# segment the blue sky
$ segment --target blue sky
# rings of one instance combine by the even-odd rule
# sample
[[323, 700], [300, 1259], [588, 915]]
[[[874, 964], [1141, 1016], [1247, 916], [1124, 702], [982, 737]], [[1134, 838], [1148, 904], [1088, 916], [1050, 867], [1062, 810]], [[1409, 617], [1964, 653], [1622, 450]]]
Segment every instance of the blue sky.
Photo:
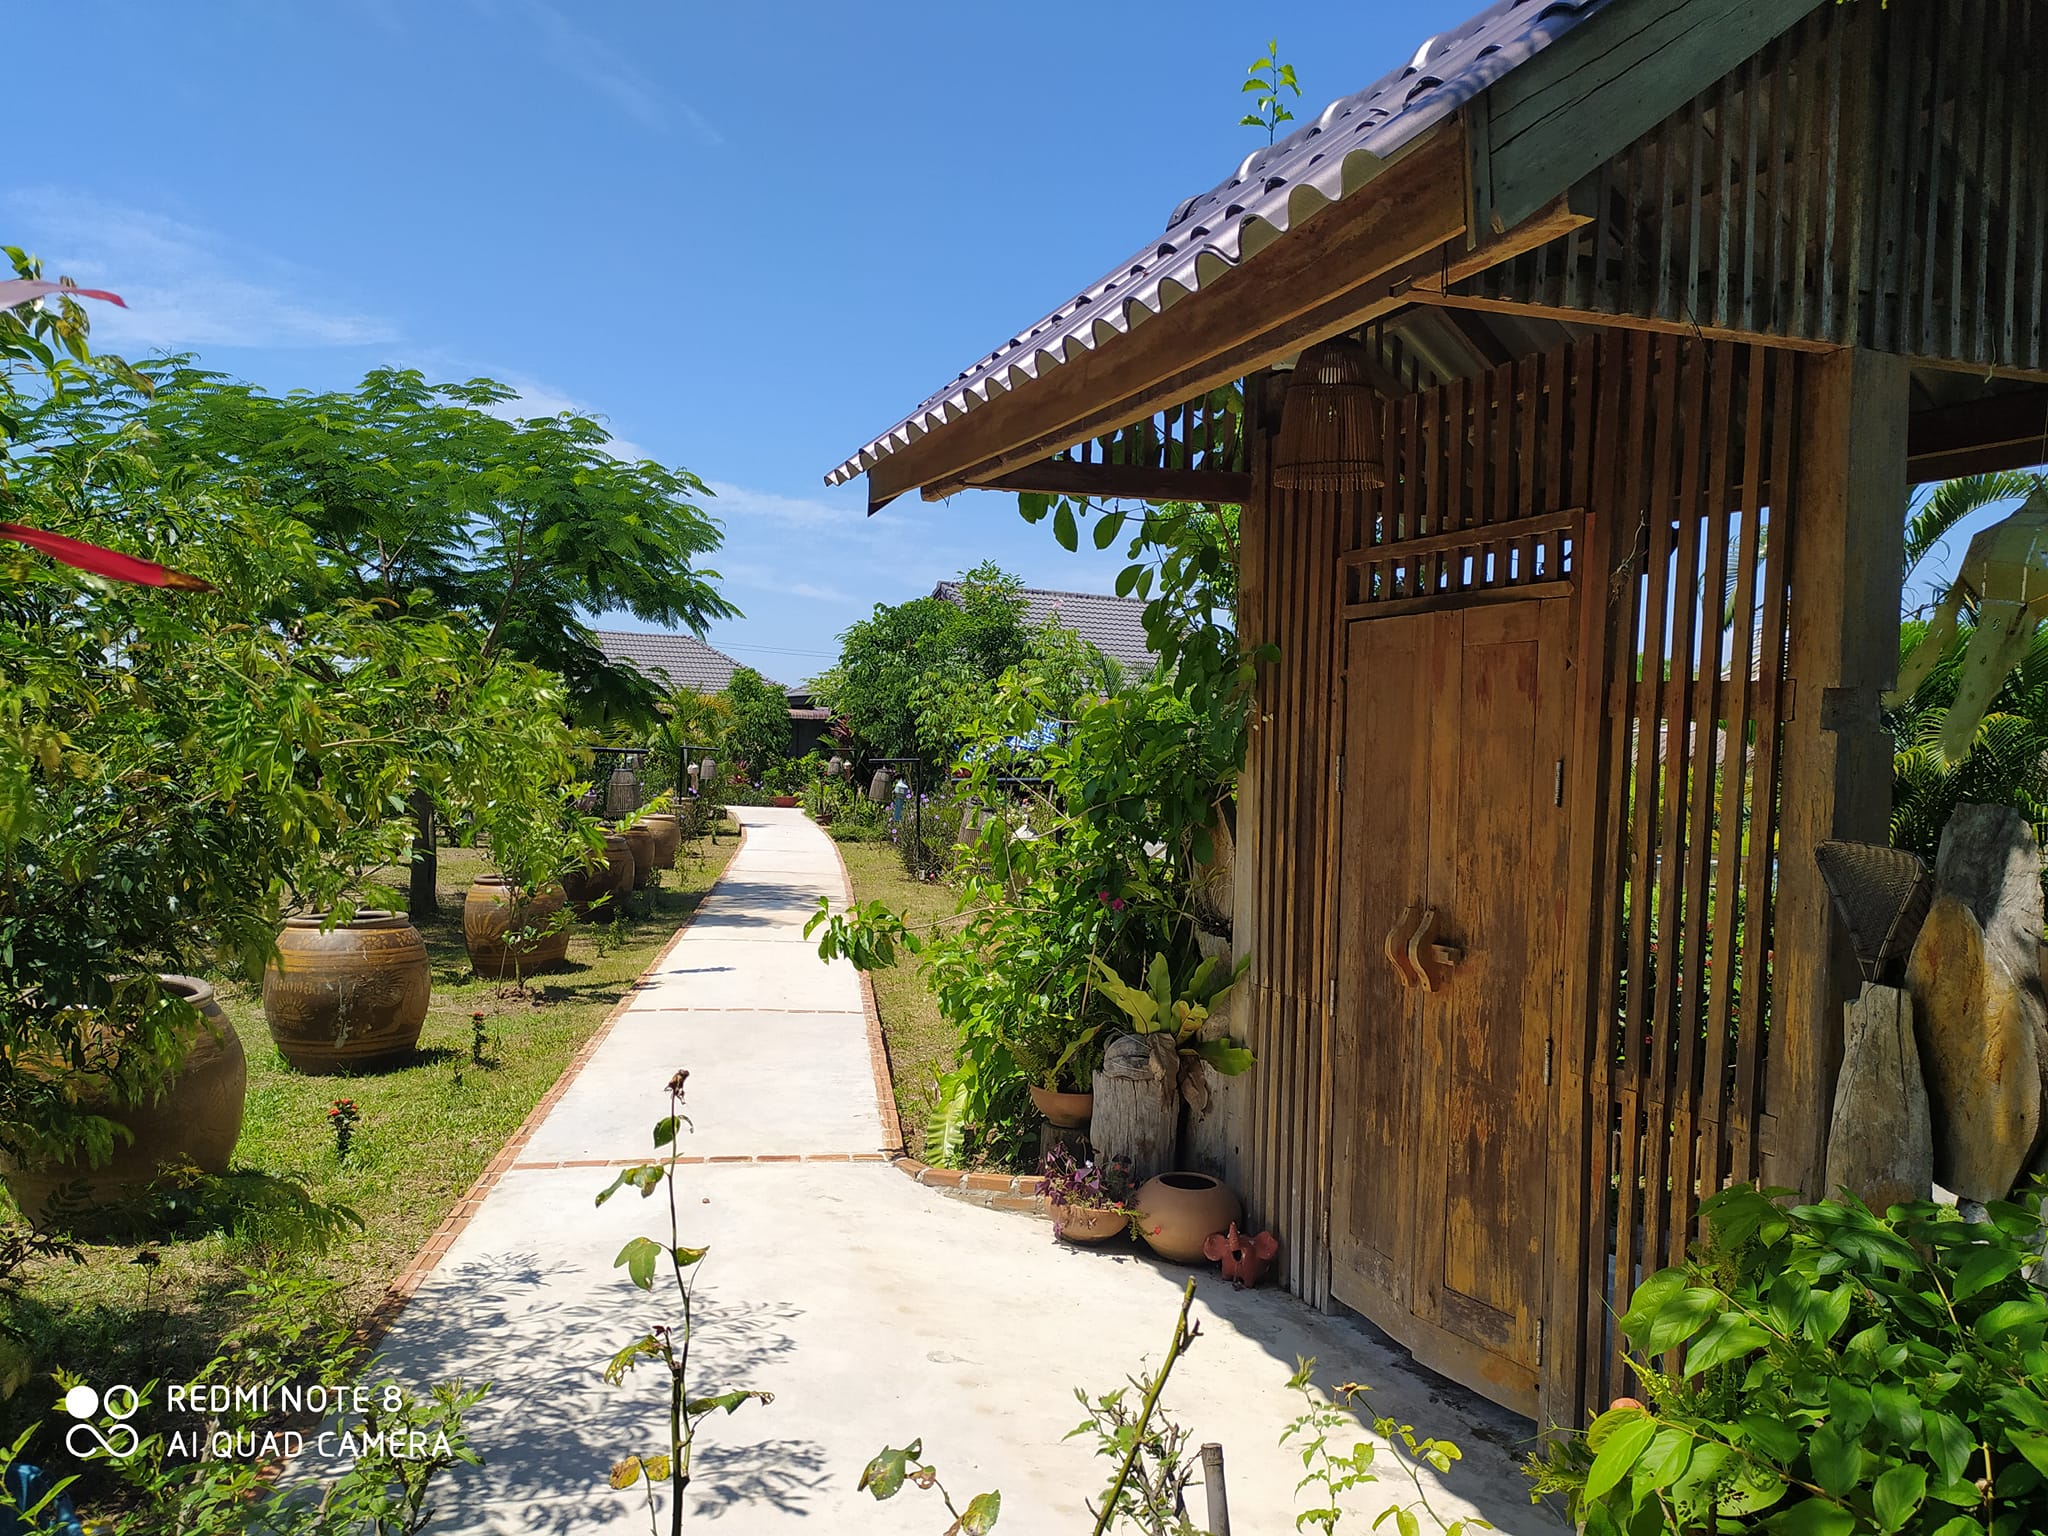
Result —
[[713, 628], [711, 642], [789, 683], [830, 662], [838, 632], [878, 601], [900, 601], [987, 557], [1041, 585], [1107, 591], [1119, 560], [1087, 549], [1070, 555], [1016, 517], [1013, 498], [976, 494], [864, 516], [863, 486], [827, 490], [820, 475], [961, 369], [1153, 236], [1178, 200], [1215, 183], [1262, 139], [1238, 123], [1244, 67], [1274, 34], [1303, 79], [1305, 115], [1406, 60], [1426, 35], [1464, 18], [1478, 0], [1287, 7], [1271, 4], [789, 5], [473, 0], [69, 5], [39, 68], [14, 72], [11, 109], [34, 143], [0, 193], [0, 240], [27, 245], [68, 275], [124, 292], [132, 311], [94, 310], [100, 345], [130, 354], [175, 347], [272, 389], [346, 386], [386, 362], [458, 379], [486, 373], [519, 387], [536, 413], [572, 407], [601, 415], [632, 449], [691, 469], [717, 488], [726, 592], [748, 616]]
[[14, 72], [10, 115], [43, 145], [0, 190], [0, 240], [27, 245], [64, 273], [124, 293], [133, 312], [94, 311], [99, 345], [131, 354], [171, 346], [273, 389], [345, 386], [384, 362], [514, 383], [539, 412], [571, 406], [602, 415], [622, 441], [711, 482], [727, 541], [715, 562], [746, 619], [714, 627], [711, 641], [786, 682], [826, 665], [849, 621], [991, 556], [1035, 584], [1107, 591], [1115, 556], [1066, 552], [1015, 516], [1014, 498], [979, 494], [865, 516], [862, 486], [827, 490], [821, 474], [1019, 326], [1031, 322], [1155, 233], [1177, 201], [1216, 182], [1261, 139], [1237, 123], [1244, 66], [1276, 33], [1315, 104], [1362, 86], [1473, 8], [1469, 2], [1316, 7], [1035, 3], [1025, 6], [573, 4], [568, 0], [330, 0], [247, 4], [74, 4], [47, 43], [64, 66]]

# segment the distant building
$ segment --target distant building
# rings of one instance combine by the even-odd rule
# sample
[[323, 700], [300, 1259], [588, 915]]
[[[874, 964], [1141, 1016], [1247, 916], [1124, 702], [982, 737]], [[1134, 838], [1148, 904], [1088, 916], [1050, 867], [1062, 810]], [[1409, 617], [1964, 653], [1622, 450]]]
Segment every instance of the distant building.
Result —
[[[742, 663], [687, 633], [598, 630], [593, 634], [609, 661], [628, 664], [664, 689], [714, 694], [724, 690]], [[814, 707], [810, 692], [764, 678], [789, 698], [792, 733], [792, 755], [803, 756], [819, 744], [831, 720], [830, 710]]]
[[[1028, 628], [1037, 629], [1052, 621], [1082, 637], [1118, 664], [1127, 683], [1150, 674], [1158, 658], [1147, 645], [1142, 620], [1146, 602], [1139, 598], [1044, 589], [1023, 588], [1017, 593], [1025, 602], [1024, 620]], [[930, 595], [940, 600], [958, 603], [961, 584], [942, 580]]]

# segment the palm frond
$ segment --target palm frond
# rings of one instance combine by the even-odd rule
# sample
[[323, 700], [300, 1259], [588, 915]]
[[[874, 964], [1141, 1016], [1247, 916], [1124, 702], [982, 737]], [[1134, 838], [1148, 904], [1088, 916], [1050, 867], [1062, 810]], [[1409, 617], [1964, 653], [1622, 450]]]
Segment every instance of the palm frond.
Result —
[[2024, 499], [2043, 478], [2038, 472], [2013, 470], [1963, 477], [1942, 482], [1916, 492], [1908, 504], [1904, 546], [1904, 575], [1910, 580], [1917, 568], [1956, 526], [1980, 510], [2001, 502]]

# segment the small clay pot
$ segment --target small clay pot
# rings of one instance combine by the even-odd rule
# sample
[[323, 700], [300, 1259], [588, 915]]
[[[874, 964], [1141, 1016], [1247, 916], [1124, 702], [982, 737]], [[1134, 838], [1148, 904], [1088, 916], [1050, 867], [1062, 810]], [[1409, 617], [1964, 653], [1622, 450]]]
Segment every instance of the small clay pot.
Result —
[[1086, 1208], [1081, 1209], [1055, 1204], [1049, 1209], [1059, 1237], [1067, 1241], [1079, 1243], [1095, 1243], [1107, 1241], [1126, 1231], [1129, 1224], [1129, 1212]]
[[629, 847], [633, 864], [632, 889], [639, 889], [648, 885], [654, 877], [656, 866], [654, 833], [644, 822], [635, 822], [622, 830]]
[[565, 904], [564, 892], [557, 886], [531, 895], [514, 907], [510, 887], [501, 876], [478, 877], [467, 894], [463, 914], [465, 943], [476, 975], [488, 979], [527, 975], [564, 963], [570, 935], [565, 925], [519, 944], [507, 944], [505, 935], [513, 929], [547, 929]]
[[422, 938], [403, 915], [365, 908], [350, 921], [325, 929], [320, 914], [289, 918], [263, 980], [264, 1014], [275, 1044], [288, 1065], [311, 1074], [325, 1074], [389, 1064], [410, 1054], [417, 1045], [431, 993], [431, 967]]
[[1202, 1246], [1211, 1235], [1223, 1233], [1243, 1216], [1237, 1196], [1220, 1181], [1206, 1174], [1172, 1171], [1153, 1178], [1142, 1187], [1135, 1202], [1139, 1211], [1138, 1230], [1148, 1245], [1161, 1257], [1180, 1264], [1200, 1264], [1206, 1262]]
[[671, 813], [653, 813], [642, 818], [643, 823], [649, 827], [654, 839], [654, 862], [657, 869], [673, 869], [682, 843], [682, 829], [678, 817]]
[[163, 975], [158, 978], [165, 990], [189, 1003], [198, 1013], [181, 1067], [153, 1102], [138, 1106], [119, 1106], [101, 1085], [80, 1084], [79, 1108], [104, 1115], [127, 1128], [133, 1140], [116, 1139], [110, 1160], [94, 1169], [82, 1155], [72, 1161], [25, 1170], [7, 1161], [0, 1172], [26, 1218], [40, 1227], [49, 1216], [51, 1197], [69, 1185], [84, 1201], [84, 1210], [63, 1212], [65, 1224], [83, 1236], [94, 1233], [93, 1209], [143, 1191], [167, 1167], [193, 1166], [212, 1174], [225, 1173], [242, 1128], [248, 1071], [244, 1049], [211, 984], [195, 977]]
[[1036, 1085], [1029, 1085], [1028, 1090], [1031, 1101], [1048, 1123], [1056, 1128], [1075, 1129], [1088, 1127], [1092, 1113], [1093, 1092], [1068, 1092], [1045, 1089]]

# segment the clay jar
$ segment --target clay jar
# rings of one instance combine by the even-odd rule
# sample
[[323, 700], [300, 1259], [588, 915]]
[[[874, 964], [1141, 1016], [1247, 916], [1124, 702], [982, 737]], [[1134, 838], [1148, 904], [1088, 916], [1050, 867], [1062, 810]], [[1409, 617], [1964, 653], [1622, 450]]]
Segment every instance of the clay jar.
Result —
[[1138, 1193], [1139, 1232], [1156, 1254], [1177, 1264], [1204, 1264], [1203, 1245], [1211, 1235], [1222, 1233], [1241, 1218], [1242, 1208], [1236, 1195], [1216, 1178], [1200, 1173], [1168, 1172], [1149, 1180]]
[[1075, 1129], [1088, 1127], [1092, 1113], [1093, 1092], [1066, 1092], [1046, 1089], [1034, 1084], [1027, 1087], [1031, 1101], [1048, 1123], [1056, 1128]]
[[[192, 1166], [213, 1174], [226, 1171], [243, 1123], [247, 1078], [246, 1055], [235, 1029], [221, 1009], [212, 985], [197, 978], [164, 974], [158, 978], [166, 990], [198, 1010], [181, 1068], [152, 1103], [124, 1108], [103, 1091], [82, 1084], [79, 1108], [106, 1116], [129, 1129], [132, 1142], [116, 1135], [111, 1160], [93, 1169], [85, 1157], [30, 1170], [7, 1164], [0, 1173], [29, 1221], [40, 1226], [51, 1198], [60, 1188], [81, 1186], [87, 1209], [142, 1191], [166, 1167]], [[67, 1211], [65, 1224], [87, 1234], [92, 1226]], [[66, 1189], [67, 1206], [74, 1189]]]
[[568, 899], [581, 919], [590, 920], [594, 913], [605, 918], [620, 915], [625, 896], [633, 889], [635, 866], [628, 841], [622, 834], [606, 831], [603, 853], [592, 857], [595, 861], [565, 875], [562, 884]]
[[639, 889], [648, 885], [653, 879], [656, 867], [654, 834], [644, 821], [638, 821], [622, 829], [630, 850], [633, 863], [632, 889]]
[[506, 934], [514, 929], [548, 930], [566, 902], [563, 891], [555, 886], [529, 896], [515, 907], [510, 886], [500, 876], [483, 876], [474, 881], [466, 897], [463, 918], [465, 943], [476, 975], [490, 980], [532, 974], [564, 963], [570, 936], [566, 925], [516, 944], [506, 942]]
[[322, 915], [290, 918], [278, 941], [278, 952], [264, 972], [263, 995], [265, 1018], [280, 1053], [291, 1067], [315, 1075], [387, 1064], [412, 1052], [417, 1044], [430, 996], [431, 968], [422, 938], [403, 915], [366, 908], [349, 921], [324, 931]]
[[642, 823], [649, 827], [654, 839], [654, 866], [659, 869], [673, 869], [682, 841], [681, 825], [677, 816], [669, 813], [652, 813], [642, 818]]
[[1116, 1210], [1080, 1209], [1054, 1204], [1049, 1209], [1061, 1239], [1079, 1243], [1093, 1243], [1107, 1241], [1127, 1230], [1130, 1218], [1128, 1212]]

